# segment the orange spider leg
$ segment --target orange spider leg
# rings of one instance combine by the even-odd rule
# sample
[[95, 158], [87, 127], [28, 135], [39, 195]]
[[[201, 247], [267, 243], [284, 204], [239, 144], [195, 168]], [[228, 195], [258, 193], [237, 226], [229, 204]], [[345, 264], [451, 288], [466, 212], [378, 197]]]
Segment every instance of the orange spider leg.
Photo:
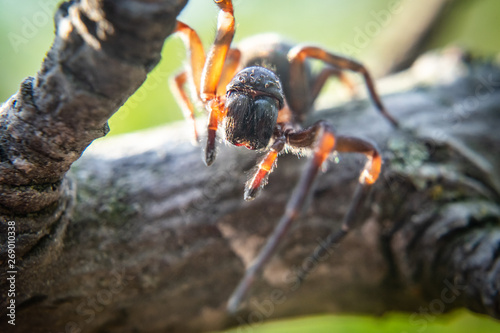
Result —
[[216, 149], [215, 145], [216, 141], [216, 134], [219, 123], [223, 117], [224, 107], [224, 103], [220, 101], [217, 97], [207, 102], [207, 107], [209, 111], [207, 135], [207, 142], [205, 150], [205, 162], [207, 166], [211, 165], [215, 159], [216, 155]]
[[338, 77], [342, 84], [349, 90], [350, 96], [354, 96], [356, 94], [356, 90], [355, 85], [352, 79], [348, 77], [345, 73], [335, 68], [328, 66], [321, 71], [316, 77], [310, 91], [311, 103], [314, 103], [323, 87], [328, 79], [333, 76]]
[[338, 136], [336, 150], [341, 153], [345, 152], [348, 153], [361, 153], [367, 155], [367, 162], [360, 176], [359, 181], [360, 184], [365, 184], [370, 185], [374, 184], [380, 175], [382, 163], [382, 158], [375, 145], [367, 141], [360, 138], [341, 135], [343, 136]]
[[185, 85], [188, 79], [186, 70], [178, 74], [170, 80], [170, 84], [171, 90], [174, 96], [182, 110], [183, 114], [185, 118], [191, 125], [193, 129], [193, 135], [194, 143], [198, 143], [199, 138], [198, 133], [196, 127], [194, 111], [195, 111], [194, 105], [188, 97], [185, 90]]
[[221, 77], [225, 61], [234, 35], [235, 27], [235, 19], [234, 19], [232, 2], [227, 0], [215, 1], [219, 8], [221, 9], [218, 16], [217, 33], [214, 41], [208, 53], [201, 79], [201, 99], [205, 102], [216, 97], [217, 88]]
[[194, 84], [197, 98], [199, 98], [200, 94], [200, 83], [203, 66], [205, 62], [205, 55], [202, 43], [197, 33], [190, 27], [183, 22], [177, 21], [175, 32], [179, 34], [185, 45], [189, 56], [189, 65], [186, 71], [180, 73], [170, 80], [170, 86], [175, 98], [182, 110], [185, 118], [193, 126], [194, 140], [197, 144], [198, 140], [198, 134], [195, 122], [195, 108], [193, 104], [190, 100], [186, 91], [186, 83], [190, 80]]
[[275, 166], [277, 158], [279, 154], [284, 148], [284, 140], [277, 140], [271, 147], [267, 154], [264, 157], [258, 165], [256, 170], [254, 174], [247, 182], [245, 187], [244, 198], [246, 200], [251, 200], [255, 198], [258, 192], [258, 190], [267, 184], [267, 180], [269, 175], [273, 170]]
[[199, 37], [195, 30], [194, 30], [183, 22], [177, 21], [177, 24], [175, 32], [179, 34], [185, 45], [189, 55], [189, 68], [191, 72], [191, 77], [195, 86], [197, 96], [200, 97], [200, 85], [203, 68], [205, 61], [205, 55], [204, 51], [203, 46]]
[[[331, 233], [322, 241], [322, 245], [315, 250], [311, 257], [307, 259], [317, 263], [322, 258], [331, 247], [337, 244], [354, 228], [357, 221], [356, 216], [362, 208], [370, 192], [372, 186], [378, 178], [381, 172], [382, 160], [381, 156], [376, 146], [368, 141], [359, 138], [341, 135], [337, 136], [336, 151], [346, 153], [361, 153], [366, 155], [367, 161], [363, 169], [360, 174], [359, 181], [349, 206], [342, 222], [341, 229]], [[301, 283], [309, 272], [307, 269], [298, 274], [298, 282]], [[309, 265], [303, 265], [300, 267], [309, 267]]]
[[312, 46], [299, 46], [293, 47], [288, 53], [288, 58], [291, 64], [290, 71], [290, 81], [299, 80], [303, 77], [304, 67], [304, 60], [308, 57], [320, 60], [341, 70], [350, 70], [362, 74], [364, 78], [370, 97], [379, 111], [393, 126], [398, 127], [398, 123], [388, 112], [382, 102], [377, 92], [373, 81], [367, 69], [362, 64], [355, 61], [329, 52], [321, 48]]
[[[301, 209], [312, 188], [315, 179], [323, 164], [334, 150], [341, 152], [354, 152], [366, 154], [368, 160], [359, 179], [359, 184], [343, 221], [341, 230], [329, 235], [326, 240], [326, 244], [330, 246], [339, 242], [350, 230], [354, 224], [356, 214], [362, 206], [366, 199], [372, 184], [376, 181], [380, 173], [382, 161], [377, 148], [371, 143], [359, 138], [343, 136], [335, 136], [329, 125], [325, 121], [321, 121], [305, 130], [287, 134], [287, 140], [290, 145], [297, 147], [313, 147], [314, 155], [306, 167], [286, 206], [284, 214], [273, 232], [253, 263], [246, 271], [244, 276], [228, 301], [228, 311], [234, 313], [238, 308], [240, 303], [252, 285], [253, 281], [273, 254], [281, 240], [285, 235], [292, 223], [300, 214]], [[312, 255], [316, 258], [321, 257], [328, 248], [324, 246]], [[302, 280], [308, 272], [304, 272], [298, 278]]]
[[216, 95], [221, 96], [226, 94], [226, 87], [230, 82], [236, 73], [239, 68], [241, 55], [241, 51], [235, 48], [231, 48], [228, 52], [222, 73], [219, 82]]
[[233, 8], [231, 0], [214, 0], [221, 10], [218, 17], [217, 33], [214, 42], [207, 55], [201, 78], [201, 88], [200, 99], [204, 102], [209, 113], [209, 120], [207, 134], [208, 135], [205, 153], [205, 163], [210, 166], [215, 159], [216, 155], [215, 145], [217, 128], [224, 115], [221, 98], [217, 94], [217, 89], [223, 71], [224, 65], [234, 34], [234, 28], [235, 22], [233, 14]]
[[332, 130], [326, 122], [320, 121], [306, 130], [287, 134], [287, 140], [294, 143], [295, 146], [314, 147], [314, 153], [313, 157], [309, 162], [293, 192], [293, 193], [286, 206], [284, 214], [265, 244], [252, 264], [246, 271], [244, 276], [229, 299], [227, 307], [229, 312], [234, 313], [238, 308], [241, 301], [250, 288], [255, 278], [274, 253], [280, 241], [284, 236], [293, 222], [299, 215], [300, 211], [306, 200], [312, 188], [316, 176], [321, 168], [323, 163], [334, 149], [336, 140]]

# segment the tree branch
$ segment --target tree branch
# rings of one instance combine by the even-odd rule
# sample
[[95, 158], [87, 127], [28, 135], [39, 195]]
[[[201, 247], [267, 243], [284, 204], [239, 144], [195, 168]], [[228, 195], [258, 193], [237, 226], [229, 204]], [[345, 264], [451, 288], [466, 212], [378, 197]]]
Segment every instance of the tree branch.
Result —
[[[206, 331], [236, 324], [254, 324], [262, 319], [328, 311], [380, 314], [389, 311], [409, 311], [425, 320], [422, 307], [444, 312], [463, 306], [500, 318], [498, 294], [500, 221], [499, 195], [500, 134], [495, 129], [499, 124], [500, 70], [481, 65], [470, 68], [470, 73], [450, 85], [432, 87], [386, 96], [385, 101], [407, 128], [403, 131], [393, 131], [366, 101], [355, 102], [314, 115], [334, 122], [340, 132], [374, 138], [385, 154], [383, 179], [375, 186], [370, 205], [363, 214], [365, 224], [319, 262], [304, 262], [314, 271], [302, 286], [296, 282], [303, 262], [332, 230], [336, 230], [349, 202], [363, 159], [356, 156], [344, 156], [320, 177], [309, 208], [291, 232], [253, 291], [253, 297], [243, 312], [234, 318], [225, 317], [224, 305], [247, 264], [254, 257], [281, 214], [303, 164], [293, 156], [283, 156], [260, 198], [252, 202], [242, 201], [242, 190], [246, 175], [256, 158], [252, 152], [226, 147], [221, 150], [216, 164], [208, 169], [201, 161], [199, 149], [190, 145], [187, 126], [180, 125], [144, 133], [127, 135], [100, 143], [90, 150], [72, 170], [70, 178], [77, 188], [77, 204], [68, 218], [69, 224], [65, 232], [51, 231], [50, 236], [22, 261], [17, 281], [18, 320], [32, 332], [63, 329], [72, 324], [86, 332], [135, 330], [149, 332], [168, 330], [172, 332]], [[47, 251], [55, 242], [59, 251]], [[473, 104], [473, 109], [461, 108]]]
[[[52, 47], [48, 53], [37, 76], [27, 78], [21, 85], [20, 90], [0, 107], [0, 121], [0, 184], [2, 192], [0, 199], [0, 212], [7, 216], [33, 214], [37, 217], [30, 216], [26, 222], [19, 222], [18, 227], [25, 235], [17, 240], [18, 254], [23, 255], [27, 253], [58, 224], [62, 229], [65, 224], [63, 213], [68, 212], [73, 193], [69, 182], [63, 179], [70, 166], [93, 140], [108, 133], [107, 120], [144, 81], [148, 73], [159, 61], [164, 40], [173, 30], [176, 16], [186, 1], [123, 1], [118, 5], [112, 1], [83, 1], [63, 3], [56, 14], [56, 36]], [[1, 237], [2, 244], [6, 244], [5, 233]], [[1, 248], [0, 255], [5, 255], [5, 248]], [[35, 219], [36, 223], [28, 222]]]

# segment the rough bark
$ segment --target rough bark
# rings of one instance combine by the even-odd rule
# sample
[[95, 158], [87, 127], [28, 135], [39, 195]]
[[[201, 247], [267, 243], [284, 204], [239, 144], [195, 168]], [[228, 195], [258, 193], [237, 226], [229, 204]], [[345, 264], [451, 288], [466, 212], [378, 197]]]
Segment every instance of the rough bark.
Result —
[[[296, 277], [303, 262], [332, 230], [337, 229], [356, 183], [363, 157], [343, 155], [320, 177], [308, 207], [253, 290], [251, 299], [239, 315], [230, 318], [224, 311], [226, 299], [279, 218], [305, 160], [283, 155], [266, 188], [254, 202], [242, 201], [243, 184], [256, 158], [255, 153], [222, 146], [216, 164], [207, 169], [201, 161], [199, 147], [190, 146], [187, 126], [177, 125], [145, 133], [128, 135], [97, 144], [65, 174], [68, 169], [92, 140], [106, 133], [106, 120], [145, 78], [147, 72], [158, 60], [163, 39], [171, 31], [173, 19], [181, 4], [129, 1], [119, 8], [104, 0], [94, 11], [96, 3], [84, 2], [63, 5], [58, 13], [58, 36], [37, 78], [25, 80], [19, 93], [1, 107], [1, 256], [5, 264], [7, 221], [16, 221], [16, 332], [78, 331], [87, 332], [172, 332], [207, 331], [235, 325], [255, 325], [270, 318], [325, 312], [347, 312], [379, 314], [389, 311], [408, 311], [410, 320], [428, 321], [423, 309], [433, 314], [463, 307], [500, 319], [500, 157], [500, 69], [486, 64], [450, 64], [450, 58], [428, 56], [414, 70], [425, 73], [424, 66], [435, 65], [443, 82], [434, 77], [430, 86], [417, 81], [413, 71], [394, 79], [398, 86], [409, 80], [412, 89], [383, 97], [385, 104], [404, 125], [400, 131], [390, 127], [365, 99], [314, 114], [310, 121], [323, 117], [334, 123], [339, 132], [363, 136], [376, 141], [384, 153], [384, 169], [364, 212], [359, 212], [363, 224], [319, 262], [304, 261], [313, 274], [299, 287]], [[1, 314], [5, 319], [7, 269], [0, 271]], [[2, 332], [12, 330], [5, 320], [0, 322]], [[143, 35], [137, 35], [132, 27], [140, 24]], [[151, 52], [138, 52], [137, 43]]]
[[[0, 212], [8, 217], [27, 218], [18, 224], [20, 236], [17, 242], [18, 256], [29, 256], [36, 244], [57, 230], [62, 231], [74, 191], [64, 176], [72, 164], [93, 140], [105, 135], [108, 130], [107, 120], [144, 81], [148, 73], [159, 61], [164, 40], [173, 30], [176, 16], [186, 1], [122, 1], [119, 6], [113, 1], [87, 1], [63, 3], [56, 14], [56, 37], [36, 77], [29, 77], [21, 85], [20, 90], [1, 106], [0, 113], [0, 184], [2, 192], [0, 198]], [[5, 234], [1, 242], [5, 245]]]

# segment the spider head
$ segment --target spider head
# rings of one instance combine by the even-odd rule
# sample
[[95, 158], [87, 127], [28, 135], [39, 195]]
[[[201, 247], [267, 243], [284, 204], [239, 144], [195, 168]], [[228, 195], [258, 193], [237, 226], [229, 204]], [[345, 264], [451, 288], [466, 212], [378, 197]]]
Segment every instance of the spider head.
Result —
[[226, 115], [224, 119], [225, 137], [227, 141], [236, 146], [244, 146], [252, 150], [261, 149], [267, 147], [274, 131], [278, 115], [278, 111], [283, 107], [284, 101], [283, 93], [279, 79], [276, 74], [269, 70], [262, 67], [247, 67], [236, 74], [227, 87], [226, 100], [225, 107], [226, 111]]

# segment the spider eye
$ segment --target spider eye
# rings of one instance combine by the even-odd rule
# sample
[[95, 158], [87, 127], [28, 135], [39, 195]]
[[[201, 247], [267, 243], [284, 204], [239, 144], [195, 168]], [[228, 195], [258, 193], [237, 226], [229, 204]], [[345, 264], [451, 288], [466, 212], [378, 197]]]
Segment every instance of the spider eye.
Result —
[[272, 97], [266, 96], [258, 96], [255, 99], [241, 92], [234, 91], [228, 94], [226, 102], [226, 115], [224, 123], [226, 140], [232, 144], [238, 146], [243, 145], [250, 149], [261, 149], [267, 147], [274, 130], [278, 115], [278, 101]]
[[237, 91], [244, 92], [254, 97], [260, 95], [270, 96], [277, 100], [280, 108], [282, 108], [284, 103], [284, 95], [279, 78], [275, 73], [265, 68], [257, 66], [245, 68], [236, 74], [226, 88], [227, 92]]

